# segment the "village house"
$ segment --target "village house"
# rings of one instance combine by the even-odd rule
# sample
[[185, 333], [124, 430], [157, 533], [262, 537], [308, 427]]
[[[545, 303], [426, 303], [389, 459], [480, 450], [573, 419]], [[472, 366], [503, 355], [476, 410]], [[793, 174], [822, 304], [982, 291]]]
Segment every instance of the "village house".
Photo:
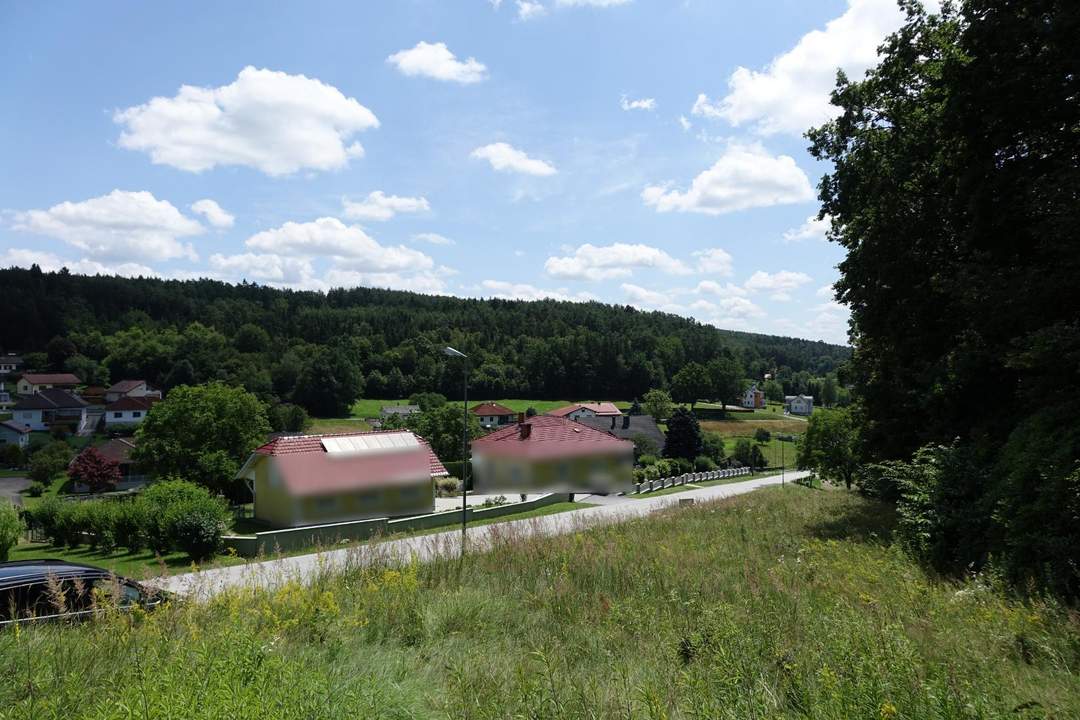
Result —
[[238, 473], [237, 478], [246, 481], [253, 492], [255, 518], [276, 527], [293, 527], [385, 517], [408, 516], [430, 513], [434, 510], [434, 478], [448, 476], [447, 472], [426, 441], [409, 431], [393, 430], [323, 435], [284, 436], [276, 438], [255, 450]]
[[9, 420], [10, 421], [0, 421], [0, 447], [7, 445], [16, 445], [25, 450], [29, 445], [29, 439], [31, 430], [28, 427]]
[[514, 411], [500, 404], [487, 402], [471, 407], [470, 412], [477, 417], [480, 425], [486, 429], [502, 426], [514, 421], [517, 415]]
[[666, 438], [653, 417], [649, 415], [624, 415], [605, 417], [581, 417], [578, 422], [594, 429], [606, 432], [620, 439], [632, 441], [636, 444], [643, 440], [655, 446], [655, 452], [660, 452], [665, 446]]
[[764, 392], [759, 389], [755, 382], [744, 392], [741, 401], [742, 407], [750, 409], [762, 409], [766, 407], [765, 396]]
[[4, 355], [0, 355], [0, 375], [6, 375], [18, 372], [23, 367], [23, 361], [22, 357], [13, 353], [8, 353]]
[[421, 408], [417, 405], [400, 405], [396, 406], [383, 406], [380, 410], [380, 418], [385, 419], [392, 417], [407, 417], [421, 412]]
[[544, 413], [549, 416], [560, 417], [576, 420], [586, 417], [605, 417], [620, 416], [622, 413], [614, 403], [608, 402], [597, 402], [593, 403], [576, 403]]
[[472, 464], [475, 488], [481, 493], [508, 492], [522, 494], [542, 492], [595, 493], [612, 493], [629, 489], [632, 483], [634, 444], [565, 417], [547, 415], [533, 417], [495, 431], [472, 442]]
[[44, 431], [53, 426], [66, 426], [71, 432], [78, 433], [85, 429], [87, 422], [87, 404], [84, 400], [65, 390], [57, 388], [44, 388], [33, 394], [20, 396], [14, 406], [12, 419], [16, 424], [26, 426], [35, 431]]
[[813, 396], [801, 395], [785, 396], [784, 402], [785, 412], [794, 415], [808, 416], [812, 414], [813, 410]]
[[[120, 480], [114, 490], [125, 490], [143, 486], [148, 481], [148, 477], [139, 470], [131, 458], [131, 453], [135, 446], [135, 440], [131, 438], [113, 438], [97, 447], [98, 452], [107, 459], [117, 463], [120, 473]], [[90, 489], [85, 485], [80, 483], [74, 483], [74, 492], [86, 492]]]
[[125, 425], [136, 425], [142, 423], [156, 399], [151, 397], [137, 397], [125, 396], [105, 406], [104, 413], [104, 419], [106, 427]]
[[17, 395], [31, 395], [45, 389], [55, 388], [66, 390], [73, 390], [82, 383], [78, 377], [70, 373], [25, 373], [17, 383]]
[[125, 397], [138, 398], [148, 398], [161, 399], [161, 391], [152, 388], [143, 380], [123, 380], [114, 384], [106, 390], [104, 394], [104, 399], [106, 403], [113, 403]]
[[5, 386], [4, 382], [0, 380], [0, 411], [8, 411], [14, 405], [14, 399], [12, 395]]

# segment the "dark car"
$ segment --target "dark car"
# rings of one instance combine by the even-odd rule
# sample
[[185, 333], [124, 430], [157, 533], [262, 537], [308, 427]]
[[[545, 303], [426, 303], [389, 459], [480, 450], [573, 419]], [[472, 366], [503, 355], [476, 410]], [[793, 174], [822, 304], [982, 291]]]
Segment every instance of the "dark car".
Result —
[[101, 568], [58, 560], [30, 560], [17, 562], [0, 563], [0, 627], [20, 622], [64, 619], [77, 620], [91, 618], [107, 607], [114, 607], [124, 612], [138, 606], [149, 610], [167, 599], [163, 592], [121, 577]]

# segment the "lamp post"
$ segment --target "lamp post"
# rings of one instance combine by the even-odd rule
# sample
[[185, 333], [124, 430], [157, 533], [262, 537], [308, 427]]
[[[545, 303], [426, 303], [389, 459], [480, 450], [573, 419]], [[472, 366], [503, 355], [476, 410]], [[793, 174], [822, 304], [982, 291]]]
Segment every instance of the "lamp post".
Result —
[[786, 465], [784, 457], [785, 445], [785, 440], [782, 435], [780, 438], [781, 445], [782, 465], [782, 488], [785, 484], [785, 479]]
[[463, 400], [463, 442], [462, 465], [462, 529], [461, 552], [463, 558], [465, 552], [466, 530], [467, 522], [466, 518], [467, 502], [467, 487], [469, 463], [468, 458], [468, 416], [467, 393], [469, 370], [468, 355], [448, 346], [443, 349], [444, 354], [450, 357], [456, 357], [464, 359]]

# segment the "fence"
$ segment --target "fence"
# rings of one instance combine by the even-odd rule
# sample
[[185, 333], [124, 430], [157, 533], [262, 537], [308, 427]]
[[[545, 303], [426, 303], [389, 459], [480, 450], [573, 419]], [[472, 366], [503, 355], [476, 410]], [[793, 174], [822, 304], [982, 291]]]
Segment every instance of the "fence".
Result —
[[676, 486], [699, 482], [703, 482], [734, 477], [747, 476], [751, 474], [751, 468], [744, 467], [693, 473], [687, 473], [677, 476], [635, 483], [634, 494], [641, 494]]

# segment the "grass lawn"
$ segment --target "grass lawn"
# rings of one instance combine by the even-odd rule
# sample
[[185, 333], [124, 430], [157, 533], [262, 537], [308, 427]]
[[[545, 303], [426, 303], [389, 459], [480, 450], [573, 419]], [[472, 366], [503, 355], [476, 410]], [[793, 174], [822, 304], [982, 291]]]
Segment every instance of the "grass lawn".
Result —
[[392, 564], [324, 575], [310, 588], [290, 583], [273, 592], [241, 590], [206, 604], [174, 603], [146, 616], [116, 616], [72, 626], [45, 624], [0, 635], [0, 705], [10, 717], [52, 717], [495, 718], [874, 718], [1068, 718], [1080, 707], [1080, 679], [1077, 674], [1080, 620], [1057, 602], [1012, 600], [985, 577], [951, 583], [927, 574], [893, 545], [891, 509], [843, 491], [819, 492], [792, 485], [549, 538], [501, 537], [495, 550], [423, 564]]
[[366, 422], [359, 417], [353, 417], [351, 418], [312, 418], [311, 426], [307, 432], [313, 434], [325, 434], [364, 431], [371, 429], [371, 425]]
[[[594, 402], [590, 400], [581, 400], [577, 401], [561, 400], [500, 399], [492, 401], [470, 400], [470, 407], [486, 402], [494, 402], [502, 405], [516, 412], [526, 412], [529, 407], [533, 407], [540, 414], [569, 405], [573, 402]], [[409, 404], [407, 399], [389, 400], [360, 399], [352, 407], [352, 416], [362, 418], [377, 418], [382, 406], [401, 405]], [[622, 410], [628, 410], [632, 401], [613, 401]], [[457, 402], [460, 409], [460, 397], [456, 398], [449, 398], [448, 402], [453, 403]]]

